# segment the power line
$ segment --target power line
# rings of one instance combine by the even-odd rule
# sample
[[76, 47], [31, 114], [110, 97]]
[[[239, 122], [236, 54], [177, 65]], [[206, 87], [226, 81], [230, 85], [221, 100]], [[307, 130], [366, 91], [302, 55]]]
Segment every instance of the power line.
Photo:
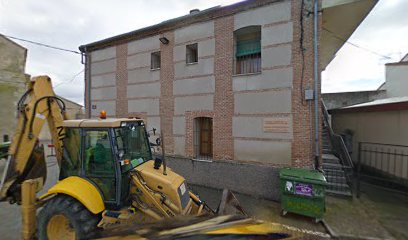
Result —
[[324, 30], [329, 33], [333, 35], [332, 36], [339, 40], [340, 40], [345, 43], [347, 43], [357, 48], [364, 50], [381, 57], [384, 58], [388, 59], [392, 59], [391, 57], [387, 56], [384, 55], [374, 51], [360, 46], [356, 44], [342, 38], [332, 31], [328, 29], [323, 27], [323, 31]]
[[57, 47], [42, 43], [33, 41], [31, 40], [24, 39], [12, 36], [3, 34], [0, 34], [1, 35], [8, 38], [17, 40], [30, 43], [36, 45], [40, 46], [57, 50], [73, 53], [77, 54], [81, 54], [80, 52], [68, 49]]
[[76, 74], [68, 81], [64, 81], [60, 83], [55, 86], [54, 85], [54, 89], [55, 89], [63, 84], [67, 84], [73, 82], [80, 74], [84, 72], [84, 69], [81, 70], [81, 71]]

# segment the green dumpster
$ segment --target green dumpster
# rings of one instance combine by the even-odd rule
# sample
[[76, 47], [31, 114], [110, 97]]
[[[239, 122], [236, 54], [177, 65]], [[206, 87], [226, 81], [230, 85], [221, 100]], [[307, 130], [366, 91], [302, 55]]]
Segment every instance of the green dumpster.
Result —
[[311, 170], [296, 168], [284, 168], [280, 170], [281, 203], [283, 216], [288, 212], [290, 212], [311, 217], [316, 219], [316, 222], [322, 219], [325, 211], [325, 194], [326, 180], [323, 174], [316, 170]]

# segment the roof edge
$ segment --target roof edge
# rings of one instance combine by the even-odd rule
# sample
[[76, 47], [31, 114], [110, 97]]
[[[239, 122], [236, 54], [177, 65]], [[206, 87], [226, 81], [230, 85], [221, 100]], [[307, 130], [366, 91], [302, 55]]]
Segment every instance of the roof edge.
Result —
[[163, 22], [125, 33], [90, 43], [79, 46], [79, 50], [82, 52], [89, 52], [125, 43], [131, 41], [140, 39], [156, 35], [182, 27], [201, 22], [209, 21], [214, 19], [231, 15], [247, 10], [264, 6], [270, 4], [287, 1], [285, 0], [247, 0], [224, 6], [217, 6], [203, 10], [197, 13], [189, 14], [175, 18], [163, 21]]
[[24, 50], [27, 52], [27, 48], [26, 48], [23, 46], [12, 40], [8, 37], [6, 35], [0, 34], [0, 37], [2, 37], [11, 43]]
[[408, 61], [404, 61], [406, 62], [399, 62], [387, 63], [384, 65], [389, 66], [397, 66], [404, 65], [408, 65]]
[[361, 106], [342, 108], [328, 110], [329, 114], [338, 113], [347, 113], [368, 112], [376, 112], [391, 111], [408, 110], [408, 101], [404, 101], [406, 102], [385, 103], [376, 105], [365, 106]]

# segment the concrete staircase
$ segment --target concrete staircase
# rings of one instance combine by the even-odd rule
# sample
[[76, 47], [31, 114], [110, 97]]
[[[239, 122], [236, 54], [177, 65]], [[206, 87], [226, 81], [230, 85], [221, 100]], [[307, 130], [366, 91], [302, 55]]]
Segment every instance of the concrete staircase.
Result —
[[323, 151], [323, 155], [322, 157], [323, 161], [322, 166], [328, 185], [326, 189], [326, 193], [341, 196], [351, 197], [352, 195], [351, 189], [347, 182], [346, 174], [347, 174], [344, 170], [339, 158], [334, 155], [334, 150], [331, 144], [329, 132], [330, 130], [325, 126], [322, 133]]

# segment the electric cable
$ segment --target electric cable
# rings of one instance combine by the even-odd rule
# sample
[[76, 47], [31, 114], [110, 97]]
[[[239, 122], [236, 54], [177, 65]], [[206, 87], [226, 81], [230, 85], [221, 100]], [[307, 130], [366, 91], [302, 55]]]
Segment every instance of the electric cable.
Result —
[[348, 43], [350, 45], [360, 49], [364, 50], [373, 54], [379, 56], [383, 58], [389, 59], [393, 59], [391, 57], [381, 54], [377, 52], [364, 47], [362, 47], [343, 38], [337, 35], [337, 34], [330, 30], [324, 27], [322, 29], [327, 32], [329, 33], [335, 38], [343, 42], [344, 43]]
[[73, 82], [80, 74], [84, 72], [84, 69], [82, 69], [82, 70], [73, 76], [69, 81], [65, 81], [61, 82], [55, 86], [54, 85], [54, 89], [55, 89], [60, 86], [64, 84], [67, 84]]
[[81, 54], [80, 52], [72, 50], [59, 47], [54, 46], [47, 44], [42, 43], [30, 40], [25, 39], [12, 36], [8, 35], [7, 35], [0, 33], [0, 35], [4, 36], [4, 37], [12, 39], [21, 41], [30, 43], [36, 45], [57, 50], [73, 53], [77, 54]]

